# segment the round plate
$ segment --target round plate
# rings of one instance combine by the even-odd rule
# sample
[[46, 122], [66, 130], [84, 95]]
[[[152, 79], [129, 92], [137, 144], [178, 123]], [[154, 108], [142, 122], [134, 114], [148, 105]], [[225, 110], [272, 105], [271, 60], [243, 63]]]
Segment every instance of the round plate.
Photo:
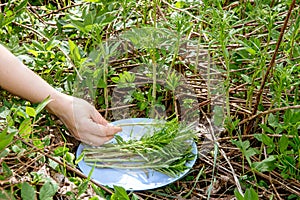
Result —
[[[150, 169], [146, 170], [133, 170], [106, 168], [95, 168], [91, 176], [91, 178], [100, 184], [106, 186], [113, 188], [114, 185], [123, 187], [125, 190], [136, 191], [146, 190], [153, 189], [164, 186], [173, 182], [183, 177], [189, 170], [189, 169], [186, 170], [177, 177], [171, 177], [156, 171]], [[113, 125], [121, 125], [123, 130], [119, 134], [124, 140], [133, 139], [139, 139], [144, 133], [155, 130], [155, 126], [153, 126], [153, 123], [157, 123], [157, 120], [145, 118], [131, 118], [117, 121], [110, 123]], [[83, 158], [78, 164], [79, 168], [87, 177], [92, 169], [92, 167], [87, 165]], [[193, 150], [192, 150], [195, 155], [194, 159], [185, 164], [191, 169], [197, 158], [197, 147], [195, 142], [193, 142], [192, 145]], [[88, 145], [80, 144], [76, 153], [77, 159], [83, 150]], [[114, 140], [110, 141], [114, 143]]]

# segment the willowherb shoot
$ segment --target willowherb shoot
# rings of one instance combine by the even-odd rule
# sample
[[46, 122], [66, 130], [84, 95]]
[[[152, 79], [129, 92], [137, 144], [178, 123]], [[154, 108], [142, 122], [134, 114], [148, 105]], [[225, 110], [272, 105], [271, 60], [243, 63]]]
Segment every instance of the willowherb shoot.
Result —
[[151, 131], [147, 132], [139, 139], [130, 139], [126, 141], [119, 136], [116, 136], [116, 143], [108, 143], [97, 148], [91, 147], [87, 147], [83, 150], [84, 156], [84, 160], [88, 165], [97, 167], [98, 168], [132, 169], [141, 169], [145, 170], [150, 169], [160, 172], [172, 177], [175, 177], [189, 168], [186, 163], [196, 158], [195, 152], [193, 149], [193, 144], [195, 137], [195, 131], [192, 125], [187, 126], [179, 123], [175, 120], [174, 120], [158, 125], [152, 125], [156, 126], [155, 130], [152, 134]]

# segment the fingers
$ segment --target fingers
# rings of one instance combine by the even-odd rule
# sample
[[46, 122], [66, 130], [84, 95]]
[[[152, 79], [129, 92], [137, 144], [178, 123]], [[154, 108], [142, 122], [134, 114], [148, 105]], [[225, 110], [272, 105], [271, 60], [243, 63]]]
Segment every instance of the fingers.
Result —
[[99, 146], [107, 142], [112, 139], [113, 139], [113, 136], [101, 137], [102, 136], [90, 135], [85, 135], [82, 137], [74, 137], [77, 139], [83, 142], [84, 143], [85, 143], [92, 146]]
[[[113, 135], [122, 130], [122, 128], [116, 126], [112, 126], [103, 118], [101, 114], [100, 115], [96, 109], [95, 111], [91, 116], [92, 120], [97, 123], [93, 124], [92, 126], [94, 130], [94, 133], [98, 135], [100, 133], [103, 135], [101, 136], [109, 135]], [[99, 130], [96, 129], [101, 129], [101, 131]], [[102, 130], [102, 134], [101, 132]]]
[[84, 134], [80, 134], [80, 140], [90, 145], [97, 146], [99, 146], [110, 140], [114, 138], [114, 135], [122, 130], [120, 127], [110, 126], [104, 126], [99, 124], [93, 123], [90, 124], [91, 129], [90, 129]]
[[95, 108], [91, 116], [92, 120], [97, 123], [100, 124], [104, 125], [104, 126], [108, 125], [108, 123], [96, 109]]
[[120, 132], [122, 129], [120, 127], [112, 126], [106, 125], [108, 126], [104, 126], [100, 124], [98, 124], [92, 121], [89, 122], [91, 123], [86, 123], [87, 130], [85, 131], [87, 132], [94, 135], [99, 136], [105, 137], [106, 136], [112, 136], [118, 132]]
[[76, 131], [77, 134], [73, 134], [77, 139], [87, 144], [94, 146], [99, 146], [110, 140], [114, 138], [114, 135], [122, 130], [120, 127], [112, 126], [106, 125], [108, 126], [104, 126], [95, 122], [91, 119], [87, 120], [86, 120], [80, 125], [82, 126], [77, 126]]
[[122, 128], [117, 126], [108, 126], [110, 125], [106, 126], [103, 128], [106, 133], [106, 135], [110, 135], [108, 136], [113, 135], [114, 135], [119, 132], [122, 131]]

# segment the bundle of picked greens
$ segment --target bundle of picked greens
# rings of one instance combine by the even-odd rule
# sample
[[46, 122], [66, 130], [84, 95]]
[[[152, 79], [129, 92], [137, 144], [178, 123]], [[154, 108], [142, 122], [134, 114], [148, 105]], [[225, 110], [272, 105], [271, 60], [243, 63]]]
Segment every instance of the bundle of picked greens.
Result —
[[176, 177], [187, 169], [186, 163], [191, 160], [195, 159], [195, 154], [193, 153], [192, 144], [196, 135], [192, 125], [188, 126], [178, 123], [177, 120], [174, 120], [158, 125], [162, 127], [157, 127], [157, 123], [152, 125], [156, 127], [154, 132], [145, 133], [139, 140], [135, 139], [131, 139], [127, 141], [123, 140], [119, 135], [115, 137], [117, 143], [107, 143], [98, 148], [86, 147], [83, 151], [86, 164], [100, 168], [131, 169], [140, 169], [145, 170], [150, 169], [158, 171], [172, 177]]

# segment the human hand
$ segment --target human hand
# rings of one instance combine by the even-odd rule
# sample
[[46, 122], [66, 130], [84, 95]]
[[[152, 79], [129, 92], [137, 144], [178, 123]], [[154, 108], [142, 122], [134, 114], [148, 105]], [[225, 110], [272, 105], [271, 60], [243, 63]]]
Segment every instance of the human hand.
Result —
[[121, 131], [122, 129], [119, 127], [109, 125], [108, 123], [91, 104], [82, 99], [59, 93], [61, 94], [55, 96], [53, 101], [47, 105], [48, 109], [56, 115], [58, 116], [75, 138], [87, 144], [95, 146], [99, 146], [112, 139], [116, 133]]

